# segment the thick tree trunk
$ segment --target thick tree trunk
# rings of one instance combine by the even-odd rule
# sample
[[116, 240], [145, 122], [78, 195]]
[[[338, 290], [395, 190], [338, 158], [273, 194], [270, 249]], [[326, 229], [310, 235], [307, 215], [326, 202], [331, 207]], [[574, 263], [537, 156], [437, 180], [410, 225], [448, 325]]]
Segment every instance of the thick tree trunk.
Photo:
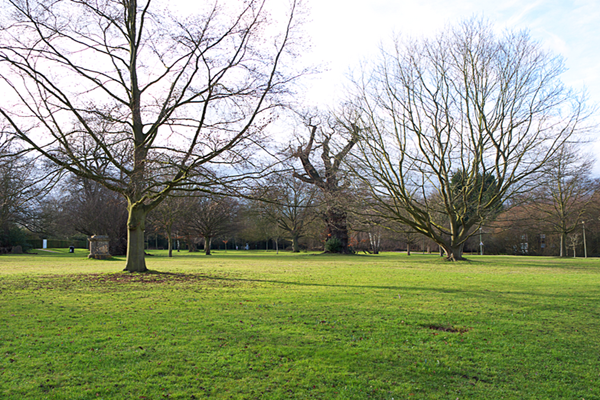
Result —
[[145, 221], [147, 213], [142, 207], [133, 207], [129, 206], [129, 214], [127, 226], [128, 226], [128, 240], [126, 266], [125, 271], [132, 272], [146, 272], [147, 270], [145, 262], [144, 236], [145, 226]]
[[560, 238], [560, 257], [567, 257], [566, 244], [566, 233], [562, 232], [561, 231]]
[[345, 254], [349, 253], [348, 244], [349, 239], [348, 235], [347, 224], [347, 218], [346, 213], [336, 208], [332, 208], [327, 211], [326, 220], [326, 230], [327, 240], [332, 238], [336, 238], [341, 242], [341, 247], [339, 252]]
[[457, 246], [453, 246], [446, 250], [446, 254], [448, 254], [447, 260], [452, 261], [457, 261], [464, 260], [463, 256], [463, 252], [464, 244], [462, 244]]
[[[144, 126], [141, 115], [141, 102], [140, 97], [141, 93], [138, 86], [136, 64], [137, 52], [132, 52], [130, 62], [131, 103], [130, 108], [132, 112], [133, 143], [134, 147], [133, 158], [133, 170], [130, 176], [128, 199], [128, 236], [127, 259], [125, 271], [134, 272], [143, 272], [147, 271], [145, 263], [144, 235], [146, 215], [148, 211], [143, 204], [136, 204], [142, 197], [146, 186], [145, 171], [148, 149], [145, 145]], [[135, 2], [131, 2], [128, 6], [133, 8], [129, 11], [130, 15], [135, 15]]]
[[411, 243], [407, 243], [407, 255], [409, 256], [411, 255], [410, 244]]
[[292, 242], [293, 252], [296, 253], [300, 252], [299, 243], [299, 239], [297, 235], [294, 235], [292, 238]]
[[210, 237], [204, 237], [204, 245], [205, 255], [211, 255], [211, 248], [212, 238]]

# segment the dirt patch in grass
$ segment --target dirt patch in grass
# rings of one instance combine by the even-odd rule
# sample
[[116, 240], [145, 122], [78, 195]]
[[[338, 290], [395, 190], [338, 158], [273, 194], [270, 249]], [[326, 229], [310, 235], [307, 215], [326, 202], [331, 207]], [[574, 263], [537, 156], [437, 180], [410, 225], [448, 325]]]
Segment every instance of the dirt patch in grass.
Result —
[[27, 279], [15, 279], [0, 281], [0, 293], [5, 290], [69, 290], [83, 287], [88, 288], [126, 287], [133, 286], [141, 287], [200, 285], [220, 286], [235, 285], [228, 281], [224, 281], [218, 278], [197, 274], [140, 274], [118, 273], [94, 273], [88, 274], [44, 275]]
[[258, 287], [263, 284], [258, 281], [241, 279], [233, 274], [225, 272], [217, 274], [183, 273], [174, 273], [154, 271], [149, 271], [145, 273], [130, 273], [126, 272], [108, 273], [94, 273], [51, 275], [41, 275], [34, 277], [20, 277], [8, 280], [0, 280], [0, 294], [4, 290], [69, 290], [81, 287], [90, 288], [125, 288], [132, 286], [139, 288], [146, 287], [167, 286], [180, 287], [194, 286], [231, 288], [243, 286], [248, 287]]
[[143, 283], [164, 284], [188, 282], [198, 282], [208, 280], [212, 278], [205, 275], [195, 274], [167, 273], [151, 271], [143, 274], [120, 273], [106, 274], [78, 274], [76, 278], [80, 281], [84, 281], [92, 283], [119, 283], [123, 284], [134, 283]]
[[[124, 285], [133, 284], [140, 285], [159, 285], [202, 284], [211, 286], [226, 287], [235, 287], [243, 283], [226, 273], [218, 275], [191, 274], [148, 271], [148, 272], [139, 274], [133, 274], [126, 272], [103, 274], [82, 274], [74, 275], [73, 278], [80, 282], [88, 284], [111, 285], [109, 284]], [[247, 282], [242, 282], [247, 285]]]
[[454, 327], [451, 325], [446, 325], [432, 324], [430, 325], [426, 325], [427, 328], [438, 331], [453, 333], [465, 333], [469, 331], [471, 329], [467, 328], [459, 327]]

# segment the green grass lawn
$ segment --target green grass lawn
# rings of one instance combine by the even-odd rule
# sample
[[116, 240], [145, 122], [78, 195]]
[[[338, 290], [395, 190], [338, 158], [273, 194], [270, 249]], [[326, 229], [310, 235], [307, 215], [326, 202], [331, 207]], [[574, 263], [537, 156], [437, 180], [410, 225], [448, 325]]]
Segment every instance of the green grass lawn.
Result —
[[180, 252], [170, 260], [163, 251], [146, 260], [153, 273], [133, 275], [122, 272], [124, 259], [88, 260], [84, 249], [70, 255], [63, 248], [57, 253], [0, 256], [0, 399], [302, 399], [600, 399], [600, 259], [470, 256], [471, 262], [446, 263], [434, 255], [394, 254], [348, 256], [230, 251], [209, 256]]

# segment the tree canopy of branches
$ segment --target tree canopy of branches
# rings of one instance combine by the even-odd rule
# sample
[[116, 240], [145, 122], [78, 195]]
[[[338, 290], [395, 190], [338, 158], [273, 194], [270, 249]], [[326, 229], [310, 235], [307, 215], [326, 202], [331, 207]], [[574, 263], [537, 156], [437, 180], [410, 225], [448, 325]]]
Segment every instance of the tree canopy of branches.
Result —
[[40, 172], [36, 160], [24, 153], [22, 148], [6, 138], [5, 132], [0, 132], [0, 247], [8, 247], [19, 244], [15, 242], [14, 233], [24, 226], [35, 231], [40, 229], [39, 212], [39, 200], [51, 189], [56, 177], [56, 171]]
[[44, 222], [43, 233], [51, 235], [71, 236], [76, 232], [87, 236], [100, 235], [106, 235], [109, 239], [109, 251], [111, 255], [126, 255], [127, 225], [127, 205], [125, 199], [117, 193], [113, 192], [96, 182], [75, 176], [71, 176], [55, 189], [60, 189], [60, 193], [44, 201], [44, 206], [41, 212], [41, 218]]
[[168, 197], [148, 215], [149, 222], [158, 230], [164, 231], [168, 244], [168, 257], [173, 257], [173, 229], [183, 225], [186, 218], [186, 212], [192, 205], [195, 199], [181, 196], [175, 196], [175, 193]]
[[[81, 177], [95, 181], [125, 197], [129, 214], [126, 271], [141, 272], [146, 270], [144, 255], [144, 232], [147, 213], [161, 203], [172, 190], [184, 186], [212, 190], [216, 186], [238, 181], [249, 166], [235, 170], [231, 164], [248, 162], [248, 156], [260, 141], [262, 129], [272, 118], [270, 110], [279, 104], [295, 74], [281, 67], [294, 39], [296, 3], [292, 2], [288, 18], [269, 18], [264, 0], [200, 3], [196, 4], [204, 12], [184, 18], [170, 13], [159, 0], [55, 0], [5, 0], [6, 12], [0, 32], [0, 83], [5, 95], [0, 106], [0, 115], [25, 146], [65, 169]], [[222, 173], [213, 166], [228, 165], [227, 171]]]
[[18, 244], [11, 239], [11, 232], [19, 221], [26, 219], [28, 212], [28, 203], [32, 196], [28, 191], [29, 186], [28, 179], [31, 169], [32, 168], [23, 162], [23, 157], [13, 153], [9, 145], [6, 142], [0, 149], [0, 247], [6, 247]]
[[497, 37], [487, 22], [474, 19], [448, 29], [432, 39], [402, 42], [398, 39], [391, 51], [383, 51], [379, 61], [371, 73], [356, 81], [359, 108], [362, 113], [363, 121], [357, 155], [350, 160], [363, 183], [369, 186], [383, 216], [407, 225], [438, 243], [451, 260], [461, 260], [464, 243], [488, 219], [516, 193], [532, 188], [542, 169], [566, 140], [581, 129], [585, 111], [581, 99], [561, 83], [559, 77], [564, 68], [561, 58], [547, 53], [524, 32], [509, 32]]
[[266, 194], [260, 196], [264, 200], [256, 202], [256, 211], [260, 217], [275, 224], [282, 233], [284, 237], [292, 241], [292, 252], [300, 252], [299, 239], [305, 234], [308, 227], [311, 223], [318, 215], [315, 206], [316, 191], [314, 187], [298, 179], [292, 179], [282, 173], [274, 176], [267, 182]]
[[[308, 184], [316, 185], [321, 195], [321, 202], [324, 206], [323, 216], [325, 221], [327, 240], [334, 239], [339, 240], [341, 253], [348, 253], [348, 245], [347, 210], [345, 205], [344, 192], [349, 186], [342, 168], [343, 162], [357, 142], [358, 138], [358, 127], [352, 124], [346, 127], [338, 120], [333, 119], [334, 123], [329, 123], [327, 127], [315, 125], [311, 120], [307, 124], [310, 133], [307, 141], [299, 146], [292, 155], [300, 160], [303, 168], [302, 172], [294, 171], [294, 177]], [[333, 145], [332, 139], [340, 139], [335, 135], [341, 131], [350, 133], [350, 136], [342, 147], [336, 151]], [[314, 156], [320, 150], [320, 160], [318, 164]]]
[[239, 207], [235, 199], [230, 197], [212, 196], [207, 195], [194, 198], [192, 203], [186, 211], [186, 217], [188, 229], [204, 239], [204, 249], [206, 255], [211, 255], [211, 244], [213, 239], [230, 233], [234, 230], [235, 223], [237, 219], [237, 212]]
[[592, 200], [592, 196], [597, 185], [590, 177], [593, 164], [593, 159], [574, 146], [565, 143], [559, 150], [554, 157], [548, 164], [540, 181], [541, 185], [532, 193], [529, 203], [526, 208], [532, 210], [548, 228], [552, 232], [558, 233], [560, 237], [560, 248], [559, 255], [562, 257], [567, 255], [567, 236], [579, 227], [588, 204]]

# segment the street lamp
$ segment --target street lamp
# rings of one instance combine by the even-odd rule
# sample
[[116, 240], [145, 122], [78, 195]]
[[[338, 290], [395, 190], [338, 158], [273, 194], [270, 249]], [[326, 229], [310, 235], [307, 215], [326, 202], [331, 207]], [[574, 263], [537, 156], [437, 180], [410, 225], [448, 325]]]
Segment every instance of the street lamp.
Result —
[[585, 227], [585, 223], [586, 222], [582, 221], [583, 232], [583, 236], [584, 252], [584, 258], [587, 258], [587, 248], [586, 244]]

